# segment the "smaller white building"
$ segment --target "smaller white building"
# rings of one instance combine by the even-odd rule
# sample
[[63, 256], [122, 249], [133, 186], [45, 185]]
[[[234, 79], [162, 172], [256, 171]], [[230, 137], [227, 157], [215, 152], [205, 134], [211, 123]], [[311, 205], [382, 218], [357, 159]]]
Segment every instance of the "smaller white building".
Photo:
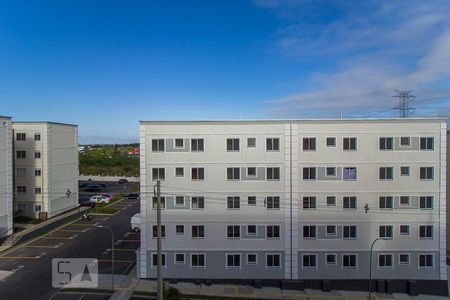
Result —
[[15, 214], [37, 218], [47, 218], [55, 216], [78, 206], [78, 152], [77, 129], [76, 125], [47, 122], [13, 122], [14, 150], [14, 210]]
[[12, 221], [13, 217], [12, 210], [13, 194], [12, 187], [13, 175], [12, 140], [12, 133], [11, 118], [0, 116], [0, 238], [6, 235], [12, 234]]

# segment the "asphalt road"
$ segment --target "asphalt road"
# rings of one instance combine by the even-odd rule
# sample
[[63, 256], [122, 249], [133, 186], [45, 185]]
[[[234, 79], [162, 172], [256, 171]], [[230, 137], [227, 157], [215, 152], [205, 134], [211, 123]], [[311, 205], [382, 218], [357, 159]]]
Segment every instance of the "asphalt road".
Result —
[[0, 299], [5, 300], [11, 299], [15, 300], [24, 299], [60, 299], [60, 297], [55, 297], [58, 290], [52, 287], [51, 263], [53, 258], [99, 258], [99, 273], [111, 274], [111, 252], [107, 250], [111, 248], [111, 235], [107, 229], [95, 227], [98, 225], [110, 226], [114, 233], [116, 242], [115, 249], [124, 249], [116, 252], [115, 259], [120, 262], [116, 263], [115, 274], [123, 274], [132, 267], [136, 259], [135, 251], [139, 246], [139, 235], [130, 232], [130, 218], [139, 211], [139, 200], [123, 200], [112, 204], [119, 211], [114, 215], [107, 216], [101, 215], [95, 215], [92, 221], [76, 220], [56, 229], [45, 235], [21, 245], [8, 252], [0, 254], [0, 270], [14, 271], [14, 273], [0, 281]]

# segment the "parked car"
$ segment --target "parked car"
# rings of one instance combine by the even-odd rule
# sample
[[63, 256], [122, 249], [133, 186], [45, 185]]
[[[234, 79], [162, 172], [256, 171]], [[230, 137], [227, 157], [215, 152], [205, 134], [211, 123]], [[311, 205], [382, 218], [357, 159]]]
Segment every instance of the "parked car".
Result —
[[120, 184], [128, 183], [128, 180], [123, 178], [121, 179], [119, 179], [118, 182]]
[[81, 183], [80, 185], [79, 183], [79, 188], [82, 189], [86, 188], [91, 184], [89, 183]]
[[125, 197], [125, 199], [135, 199], [140, 200], [140, 193], [138, 192], [132, 192], [134, 193], [127, 194]]
[[85, 188], [85, 191], [88, 192], [100, 192], [102, 188], [100, 185], [96, 184], [90, 184], [89, 186]]
[[131, 230], [135, 232], [140, 232], [141, 219], [140, 214], [141, 213], [137, 213], [133, 216], [132, 217], [130, 223], [131, 227]]
[[102, 195], [95, 195], [90, 198], [89, 202], [94, 203], [109, 203], [110, 199]]
[[110, 199], [110, 201], [113, 197], [111, 194], [107, 193], [101, 193], [99, 194]]

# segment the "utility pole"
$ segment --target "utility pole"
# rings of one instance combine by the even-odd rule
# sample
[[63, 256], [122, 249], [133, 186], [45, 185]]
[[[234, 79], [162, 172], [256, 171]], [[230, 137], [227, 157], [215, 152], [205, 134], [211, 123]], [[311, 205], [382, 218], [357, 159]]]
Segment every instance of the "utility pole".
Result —
[[160, 182], [158, 179], [156, 187], [157, 209], [157, 299], [159, 300], [163, 300], [163, 287], [162, 266], [162, 242], [161, 238], [162, 233], [161, 220], [161, 199]]

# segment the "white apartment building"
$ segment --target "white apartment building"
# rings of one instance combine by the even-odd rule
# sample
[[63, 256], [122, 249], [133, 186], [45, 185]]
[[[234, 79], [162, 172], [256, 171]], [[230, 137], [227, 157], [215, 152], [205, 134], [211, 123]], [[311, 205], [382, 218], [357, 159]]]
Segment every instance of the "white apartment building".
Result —
[[16, 214], [38, 218], [47, 218], [52, 217], [70, 209], [78, 206], [78, 172], [77, 129], [76, 125], [47, 122], [13, 122], [14, 140], [14, 210]]
[[372, 242], [379, 237], [387, 239], [376, 241], [372, 258], [373, 279], [390, 279], [446, 281], [446, 119], [432, 118], [412, 118], [408, 119], [361, 119], [250, 121], [146, 121], [140, 122], [141, 184], [141, 243], [138, 273], [143, 278], [154, 278], [156, 274], [156, 215], [153, 192], [156, 181], [160, 180], [164, 208], [162, 212], [164, 277], [177, 279], [241, 279], [318, 280], [367, 279], [369, 271], [369, 252]]
[[0, 238], [6, 235], [10, 235], [13, 231], [13, 227], [12, 223], [13, 219], [13, 212], [12, 208], [13, 198], [12, 184], [13, 180], [12, 155], [12, 131], [11, 118], [0, 116]]

